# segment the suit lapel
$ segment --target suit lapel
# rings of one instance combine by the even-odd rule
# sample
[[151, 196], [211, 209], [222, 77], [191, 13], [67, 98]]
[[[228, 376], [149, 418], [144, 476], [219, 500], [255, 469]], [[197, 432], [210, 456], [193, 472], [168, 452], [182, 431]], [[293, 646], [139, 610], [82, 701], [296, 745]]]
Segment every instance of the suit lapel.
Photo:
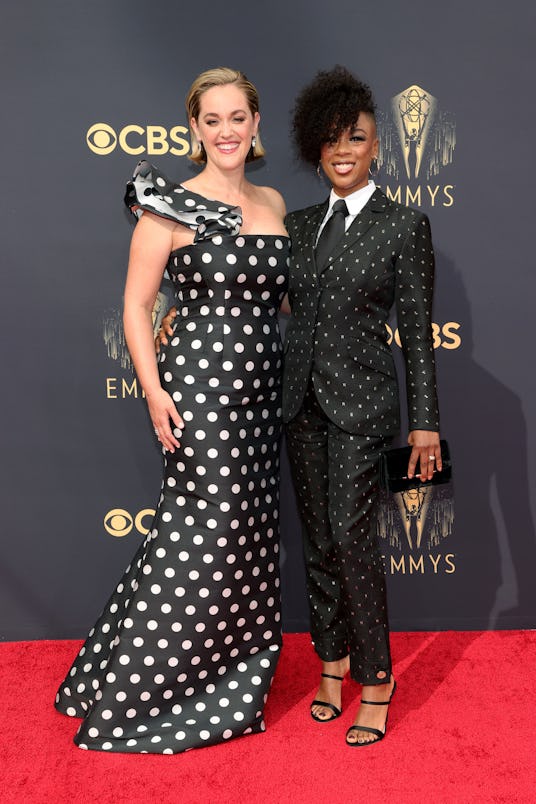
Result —
[[371, 227], [385, 214], [389, 204], [388, 199], [381, 190], [377, 188], [365, 206], [357, 216], [332, 254], [332, 260], [325, 266], [323, 270], [328, 267], [358, 240], [362, 239]]
[[329, 198], [323, 203], [315, 206], [304, 222], [303, 231], [302, 251], [306, 269], [316, 275], [315, 248], [318, 230], [323, 219], [327, 211], [329, 203]]

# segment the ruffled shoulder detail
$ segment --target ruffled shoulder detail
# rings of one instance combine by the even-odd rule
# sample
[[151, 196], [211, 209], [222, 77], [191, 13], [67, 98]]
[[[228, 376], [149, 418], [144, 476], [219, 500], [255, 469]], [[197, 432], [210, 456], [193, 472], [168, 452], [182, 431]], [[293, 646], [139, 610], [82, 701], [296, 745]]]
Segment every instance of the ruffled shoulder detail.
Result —
[[125, 203], [129, 209], [137, 218], [141, 217], [142, 211], [147, 210], [161, 216], [178, 222], [195, 231], [194, 243], [223, 234], [238, 235], [242, 224], [242, 212], [240, 207], [231, 207], [215, 200], [209, 200], [171, 181], [147, 161], [143, 160], [137, 164], [133, 177], [126, 185]]

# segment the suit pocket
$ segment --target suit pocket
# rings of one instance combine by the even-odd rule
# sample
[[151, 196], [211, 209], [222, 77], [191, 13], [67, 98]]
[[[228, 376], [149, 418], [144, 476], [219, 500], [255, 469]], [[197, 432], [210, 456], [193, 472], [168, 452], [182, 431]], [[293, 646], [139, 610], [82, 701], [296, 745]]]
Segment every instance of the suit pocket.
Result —
[[394, 378], [396, 374], [393, 357], [389, 349], [380, 348], [366, 344], [357, 339], [349, 339], [347, 345], [348, 353], [352, 358], [361, 368], [380, 373], [390, 378]]

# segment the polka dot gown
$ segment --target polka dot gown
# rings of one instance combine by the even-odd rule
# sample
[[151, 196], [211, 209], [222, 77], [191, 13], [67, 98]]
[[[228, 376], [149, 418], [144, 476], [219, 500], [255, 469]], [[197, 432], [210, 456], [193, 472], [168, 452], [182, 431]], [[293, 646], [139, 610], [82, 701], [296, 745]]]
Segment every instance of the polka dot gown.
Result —
[[167, 268], [176, 286], [178, 315], [174, 334], [160, 359], [161, 382], [174, 399], [185, 423], [179, 450], [166, 454], [163, 485], [154, 523], [76, 659], [58, 693], [56, 705], [63, 714], [84, 718], [74, 741], [82, 748], [110, 751], [172, 754], [264, 729], [263, 710], [281, 646], [278, 552], [278, 500], [281, 399], [281, 346], [277, 314], [287, 284], [288, 238], [271, 235], [239, 235], [240, 211], [207, 200], [169, 182], [146, 163], [141, 163], [145, 185], [129, 187], [129, 202], [162, 214], [161, 200], [167, 196], [166, 216], [196, 228], [195, 244], [173, 251]]

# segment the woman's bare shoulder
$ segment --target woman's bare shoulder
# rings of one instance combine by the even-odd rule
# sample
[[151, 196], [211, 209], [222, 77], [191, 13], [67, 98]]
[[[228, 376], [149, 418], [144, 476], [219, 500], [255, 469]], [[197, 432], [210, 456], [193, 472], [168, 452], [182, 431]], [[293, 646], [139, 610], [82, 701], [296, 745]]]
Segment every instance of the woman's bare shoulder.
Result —
[[286, 206], [282, 195], [275, 188], [267, 186], [259, 187], [259, 185], [256, 189], [263, 201], [269, 205], [280, 215], [284, 217], [286, 213]]
[[148, 229], [165, 229], [169, 231], [173, 231], [181, 225], [175, 220], [167, 218], [162, 215], [153, 212], [145, 208], [142, 212], [139, 222], [144, 221], [144, 227]]

